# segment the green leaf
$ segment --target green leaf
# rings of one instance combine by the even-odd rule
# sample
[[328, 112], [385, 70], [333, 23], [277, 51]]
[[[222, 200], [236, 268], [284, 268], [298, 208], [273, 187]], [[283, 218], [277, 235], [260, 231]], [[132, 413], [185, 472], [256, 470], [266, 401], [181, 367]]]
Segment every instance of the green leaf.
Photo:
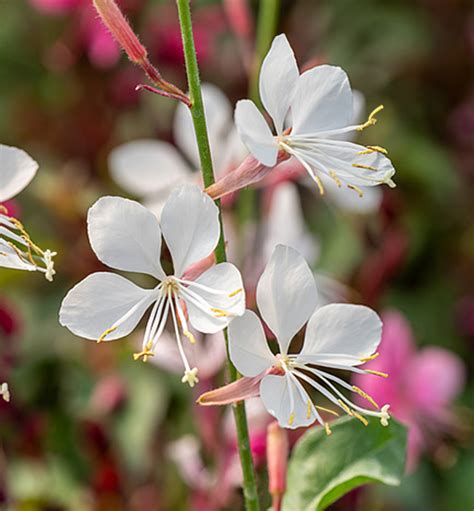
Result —
[[405, 468], [406, 428], [393, 420], [388, 427], [382, 427], [377, 420], [371, 420], [366, 428], [357, 419], [346, 417], [331, 423], [332, 435], [327, 436], [323, 428], [315, 428], [308, 431], [297, 443], [289, 463], [287, 489], [283, 503], [283, 511], [321, 511], [354, 488], [368, 483], [379, 482], [395, 486], [399, 484]]

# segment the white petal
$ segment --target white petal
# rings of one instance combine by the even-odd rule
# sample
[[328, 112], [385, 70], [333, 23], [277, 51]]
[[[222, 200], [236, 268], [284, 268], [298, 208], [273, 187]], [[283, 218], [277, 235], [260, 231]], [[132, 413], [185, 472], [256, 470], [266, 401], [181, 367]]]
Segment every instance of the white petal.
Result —
[[165, 276], [160, 263], [161, 247], [161, 234], [158, 221], [152, 213], [137, 202], [122, 198], [121, 197], [101, 197], [89, 210], [88, 217], [88, 232], [91, 245], [98, 258], [105, 264], [118, 270], [144, 273], [162, 280]]
[[105, 340], [114, 340], [126, 336], [135, 328], [147, 309], [156, 298], [153, 290], [146, 290], [137, 286], [127, 279], [115, 274], [102, 272], [90, 275], [70, 290], [62, 302], [59, 319], [60, 323], [76, 335], [87, 339], [96, 340], [107, 330], [128, 313], [131, 315], [113, 332], [106, 336]]
[[317, 171], [324, 172], [328, 175], [329, 171], [333, 171], [343, 183], [364, 187], [375, 186], [385, 183], [390, 183], [391, 179], [396, 172], [390, 160], [383, 154], [375, 151], [367, 154], [361, 154], [368, 150], [366, 147], [351, 142], [334, 140], [317, 139], [312, 145], [312, 148], [303, 150], [297, 149], [298, 154], [303, 154], [303, 158]]
[[318, 299], [316, 285], [311, 271], [306, 262], [298, 252], [292, 248], [279, 244], [275, 249], [270, 261], [260, 279], [257, 288], [257, 304], [263, 319], [276, 336], [283, 354], [287, 352], [290, 342], [294, 336], [303, 326], [316, 308]]
[[36, 161], [31, 158], [26, 152], [18, 148], [0, 144], [0, 203], [8, 200], [15, 196], [20, 192], [28, 185], [35, 175], [38, 169], [38, 165]]
[[299, 76], [299, 71], [293, 51], [285, 35], [281, 34], [274, 38], [271, 47], [262, 64], [260, 75], [260, 96], [263, 104], [266, 110], [271, 116], [274, 122], [277, 133], [282, 134], [284, 122], [290, 106]]
[[274, 192], [266, 225], [266, 235], [264, 243], [264, 253], [265, 261], [268, 261], [276, 245], [281, 244], [289, 246], [297, 250], [311, 266], [314, 263], [319, 253], [319, 245], [312, 234], [308, 231], [306, 227], [298, 191], [296, 186], [290, 182], [286, 182], [279, 185]]
[[152, 195], [166, 193], [166, 197], [173, 187], [183, 183], [191, 173], [189, 167], [174, 147], [170, 144], [155, 140], [137, 140], [122, 145], [114, 149], [109, 155], [109, 166], [112, 177], [124, 190], [139, 197], [148, 197]]
[[186, 185], [174, 190], [169, 197], [163, 209], [161, 216], [161, 227], [164, 238], [172, 256], [174, 267], [174, 274], [180, 277], [188, 266], [203, 259], [212, 253], [217, 244], [220, 230], [218, 217], [219, 211], [213, 200], [196, 186]]
[[[222, 159], [225, 142], [227, 135], [232, 126], [232, 107], [226, 95], [217, 87], [211, 84], [203, 83], [202, 88], [203, 101], [209, 138], [215, 171], [220, 171], [219, 164]], [[195, 168], [200, 168], [200, 162], [195, 133], [190, 111], [188, 107], [180, 103], [177, 108], [174, 120], [173, 132], [176, 143], [188, 158]]]
[[345, 127], [349, 125], [353, 116], [352, 94], [348, 78], [345, 72], [339, 67], [327, 65], [322, 65], [313, 68], [302, 74], [298, 80], [291, 108], [293, 120], [293, 129], [292, 134], [302, 134], [334, 129]]
[[235, 318], [229, 325], [229, 347], [230, 357], [233, 363], [239, 372], [245, 376], [252, 377], [256, 376], [272, 366], [277, 360], [269, 348], [261, 322], [256, 314], [250, 310], [246, 310], [243, 316]]
[[[383, 197], [383, 191], [378, 187], [361, 187], [363, 194], [362, 198], [352, 190], [344, 186], [339, 187], [334, 180], [326, 175], [321, 173], [319, 176], [323, 184], [328, 199], [340, 208], [351, 213], [364, 215], [376, 212], [379, 208]], [[309, 185], [318, 195], [320, 193], [314, 185], [314, 181], [310, 180]]]
[[[371, 309], [365, 306], [346, 304], [331, 304], [320, 308], [316, 311], [308, 322], [304, 344], [299, 357], [314, 357], [315, 363], [317, 359], [323, 355], [325, 363], [333, 363], [337, 365], [347, 365], [352, 366], [361, 364], [361, 359], [368, 357], [374, 353], [381, 340], [382, 323], [378, 315]], [[338, 355], [332, 359], [331, 355]]]
[[[189, 286], [192, 292], [200, 297], [200, 301], [203, 307], [199, 307], [190, 299], [185, 296], [182, 298], [185, 300], [191, 325], [200, 332], [207, 333], [215, 333], [226, 327], [234, 317], [243, 315], [245, 308], [245, 296], [241, 274], [235, 266], [229, 263], [221, 263], [211, 268], [202, 274], [195, 282], [206, 287], [223, 292], [218, 294], [205, 291], [193, 286]], [[226, 313], [226, 315], [220, 315], [215, 311], [211, 311], [212, 308]], [[235, 293], [237, 293], [233, 296], [228, 296]]]
[[4, 239], [0, 238], [0, 266], [5, 268], [22, 270], [31, 271], [36, 271], [37, 269], [35, 265], [26, 262], [21, 259], [16, 252]]
[[242, 100], [237, 103], [235, 111], [235, 121], [240, 136], [243, 142], [255, 158], [263, 164], [269, 167], [273, 167], [276, 164], [278, 152], [278, 146], [268, 125], [263, 116], [253, 102], [249, 100]]
[[[314, 414], [310, 414], [309, 419], [307, 414], [308, 408], [308, 402], [303, 399], [296, 383], [285, 376], [268, 375], [263, 378], [260, 387], [260, 396], [268, 412], [277, 419], [281, 427], [286, 428], [294, 429], [307, 426], [313, 423], [315, 419]], [[294, 403], [293, 410], [291, 406], [290, 391], [293, 395]]]

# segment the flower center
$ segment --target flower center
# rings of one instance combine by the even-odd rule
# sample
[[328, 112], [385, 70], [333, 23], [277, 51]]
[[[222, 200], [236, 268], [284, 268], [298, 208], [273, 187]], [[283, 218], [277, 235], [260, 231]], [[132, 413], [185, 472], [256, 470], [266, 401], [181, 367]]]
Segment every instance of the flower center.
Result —
[[169, 294], [174, 295], [178, 293], [179, 291], [179, 284], [174, 276], [169, 276], [162, 282], [162, 286], [161, 290], [162, 296], [168, 296]]

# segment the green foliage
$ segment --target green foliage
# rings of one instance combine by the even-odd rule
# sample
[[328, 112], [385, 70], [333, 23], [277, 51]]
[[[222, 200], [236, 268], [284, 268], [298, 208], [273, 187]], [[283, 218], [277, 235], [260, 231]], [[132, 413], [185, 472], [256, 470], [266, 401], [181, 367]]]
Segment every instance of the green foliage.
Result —
[[334, 422], [331, 427], [333, 434], [328, 437], [323, 428], [315, 428], [308, 431], [296, 445], [289, 464], [287, 490], [283, 504], [283, 511], [322, 511], [352, 489], [367, 483], [380, 482], [389, 485], [398, 485], [403, 474], [405, 465], [406, 429], [394, 420], [388, 427], [383, 427], [374, 419], [365, 427], [356, 419], [347, 417]]

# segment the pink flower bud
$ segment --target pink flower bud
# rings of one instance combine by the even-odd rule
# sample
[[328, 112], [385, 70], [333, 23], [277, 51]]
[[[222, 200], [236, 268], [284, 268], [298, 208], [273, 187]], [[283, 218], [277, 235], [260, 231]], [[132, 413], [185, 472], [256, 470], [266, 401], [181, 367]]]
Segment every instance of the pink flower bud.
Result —
[[282, 369], [278, 367], [272, 367], [253, 377], [243, 377], [222, 387], [207, 392], [201, 395], [198, 400], [197, 403], [204, 406], [226, 405], [236, 403], [240, 401], [259, 396], [260, 394], [260, 382], [267, 374], [282, 375]]
[[288, 459], [289, 445], [286, 430], [280, 427], [277, 421], [273, 421], [267, 428], [267, 459], [269, 483], [269, 491], [272, 496], [273, 507], [273, 511], [280, 511], [282, 498], [286, 488], [287, 461]]
[[[274, 167], [267, 167], [250, 155], [242, 162], [238, 168], [227, 173], [221, 178], [217, 180], [218, 181], [204, 190], [212, 199], [218, 199], [230, 193], [234, 192], [259, 181], [265, 177]], [[288, 159], [288, 155], [282, 151], [280, 151], [276, 165]]]
[[94, 5], [104, 23], [124, 50], [131, 61], [142, 66], [147, 59], [147, 50], [140, 42], [114, 0], [93, 0]]

